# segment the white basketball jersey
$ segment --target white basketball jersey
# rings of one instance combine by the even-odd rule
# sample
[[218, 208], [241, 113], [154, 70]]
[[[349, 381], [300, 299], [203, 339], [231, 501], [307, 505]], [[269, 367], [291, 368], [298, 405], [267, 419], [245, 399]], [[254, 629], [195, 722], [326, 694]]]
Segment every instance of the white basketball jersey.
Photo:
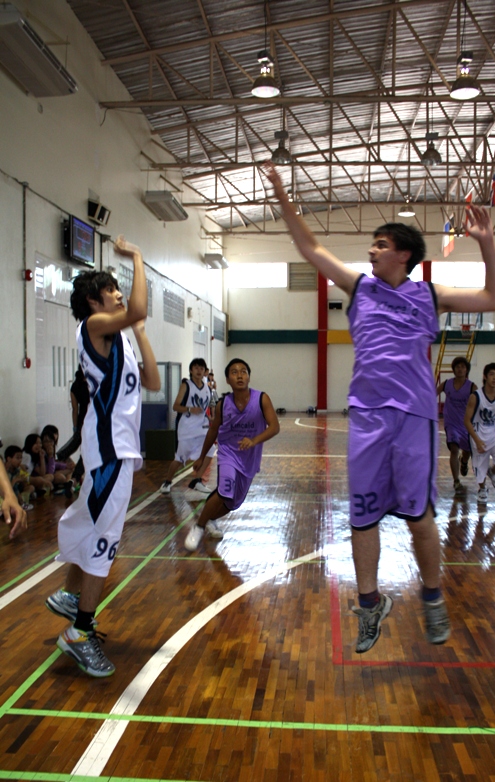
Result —
[[118, 331], [113, 337], [108, 359], [97, 353], [90, 340], [85, 319], [77, 328], [76, 336], [79, 353], [79, 360], [89, 387], [91, 399], [82, 429], [82, 455], [86, 469], [93, 470], [116, 459], [134, 459], [134, 470], [140, 469], [142, 465], [139, 434], [141, 411], [140, 376], [136, 358], [131, 343], [125, 335]]
[[205, 436], [209, 425], [206, 411], [210, 404], [211, 394], [206, 378], [204, 378], [202, 388], [198, 388], [192, 380], [188, 379], [183, 379], [183, 383], [187, 385], [187, 393], [181, 403], [182, 405], [190, 407], [201, 407], [203, 410], [203, 414], [179, 413], [176, 420], [178, 442], [184, 439], [195, 438], [199, 436]]
[[482, 389], [478, 389], [475, 393], [477, 399], [474, 413], [471, 419], [473, 427], [478, 436], [485, 442], [487, 449], [491, 448], [495, 443], [495, 400], [491, 401], [489, 400]]

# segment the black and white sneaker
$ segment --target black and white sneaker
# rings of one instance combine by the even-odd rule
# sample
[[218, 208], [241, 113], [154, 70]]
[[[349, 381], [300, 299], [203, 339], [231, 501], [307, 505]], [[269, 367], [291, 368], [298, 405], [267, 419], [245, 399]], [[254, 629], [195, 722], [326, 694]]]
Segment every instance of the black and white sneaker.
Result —
[[352, 606], [352, 611], [357, 614], [359, 622], [358, 635], [356, 650], [357, 653], [364, 653], [371, 649], [378, 639], [381, 631], [381, 626], [382, 622], [390, 612], [394, 601], [389, 596], [382, 594], [378, 603], [373, 609], [356, 606]]

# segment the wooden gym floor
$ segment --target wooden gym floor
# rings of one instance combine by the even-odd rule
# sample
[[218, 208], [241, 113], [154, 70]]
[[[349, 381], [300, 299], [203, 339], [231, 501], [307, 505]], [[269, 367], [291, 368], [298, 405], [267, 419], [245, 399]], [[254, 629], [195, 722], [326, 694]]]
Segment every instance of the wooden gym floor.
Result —
[[488, 506], [477, 508], [475, 478], [468, 476], [465, 496], [454, 500], [444, 437], [440, 456], [438, 518], [443, 548], [445, 592], [453, 625], [451, 641], [437, 648], [424, 640], [416, 570], [406, 525], [390, 517], [382, 523], [381, 585], [396, 601], [376, 646], [366, 655], [355, 655], [356, 619], [350, 610], [355, 598], [348, 525], [345, 456], [347, 419], [339, 415], [296, 418], [290, 414], [281, 418], [281, 434], [266, 445], [262, 468], [242, 509], [224, 519], [225, 539], [219, 542], [205, 540], [193, 555], [182, 547], [186, 529], [205, 501], [186, 488], [188, 477], [183, 475], [167, 497], [157, 494], [167, 464], [150, 461], [137, 476], [122, 543], [110, 574], [98, 617], [99, 629], [109, 634], [104, 649], [118, 669], [108, 680], [92, 680], [54, 646], [66, 623], [43, 607], [45, 597], [62, 585], [65, 567], [54, 563], [57, 521], [69, 501], [62, 497], [38, 500], [30, 516], [29, 532], [9, 543], [5, 524], [0, 527], [0, 779], [58, 782], [89, 779], [257, 782], [334, 781], [345, 782], [495, 780], [495, 650], [494, 621], [495, 491], [490, 487]]

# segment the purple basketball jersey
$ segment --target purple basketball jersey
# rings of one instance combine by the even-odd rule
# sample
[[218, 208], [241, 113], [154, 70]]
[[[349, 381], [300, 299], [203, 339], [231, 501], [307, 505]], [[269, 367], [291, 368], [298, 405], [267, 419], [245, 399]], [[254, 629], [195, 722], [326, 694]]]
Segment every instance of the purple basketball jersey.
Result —
[[250, 399], [245, 409], [240, 412], [235, 404], [233, 392], [228, 394], [224, 397], [222, 408], [222, 422], [218, 430], [218, 452], [217, 457], [219, 466], [227, 463], [232, 465], [242, 474], [251, 478], [259, 471], [262, 457], [262, 443], [247, 450], [241, 451], [238, 443], [245, 437], [253, 438], [264, 431], [268, 427], [261, 407], [261, 400], [263, 392], [250, 388]]
[[364, 275], [357, 282], [347, 313], [355, 352], [355, 361], [349, 393], [349, 405], [365, 409], [391, 407], [425, 418], [437, 420], [436, 394], [432, 370], [428, 356], [429, 345], [435, 340], [438, 330], [438, 322], [434, 289], [426, 282], [412, 282], [409, 278], [395, 289], [379, 278], [369, 278]]

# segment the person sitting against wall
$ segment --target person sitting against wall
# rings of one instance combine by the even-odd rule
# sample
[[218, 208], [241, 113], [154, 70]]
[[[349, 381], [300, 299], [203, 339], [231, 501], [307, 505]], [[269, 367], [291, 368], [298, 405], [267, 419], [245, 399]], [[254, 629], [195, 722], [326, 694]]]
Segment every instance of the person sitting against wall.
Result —
[[71, 497], [73, 492], [73, 482], [71, 478], [73, 470], [66, 462], [57, 461], [55, 454], [55, 440], [49, 434], [45, 434], [42, 438], [42, 447], [45, 452], [46, 475], [53, 475], [53, 484], [54, 494], [60, 494], [65, 493], [66, 496]]
[[22, 464], [22, 448], [15, 445], [10, 445], [5, 450], [4, 456], [7, 475], [10, 481], [15, 495], [19, 503], [24, 510], [30, 510], [34, 507], [29, 501], [32, 495], [35, 495], [36, 491], [35, 487], [29, 481], [29, 474], [26, 465]]
[[45, 457], [46, 459], [46, 455], [42, 445], [42, 441], [39, 435], [32, 433], [26, 437], [23, 450], [27, 457], [27, 467], [30, 478], [30, 484], [34, 485], [38, 497], [42, 496], [51, 491], [53, 486], [53, 475], [47, 474]]

